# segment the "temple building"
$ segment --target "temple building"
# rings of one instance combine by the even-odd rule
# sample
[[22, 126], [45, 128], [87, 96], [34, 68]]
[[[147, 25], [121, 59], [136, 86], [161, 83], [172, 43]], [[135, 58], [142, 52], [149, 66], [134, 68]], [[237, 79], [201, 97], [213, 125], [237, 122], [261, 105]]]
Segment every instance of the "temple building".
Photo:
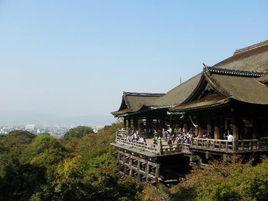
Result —
[[203, 65], [202, 72], [164, 94], [158, 93], [136, 93], [124, 92], [119, 110], [111, 113], [115, 116], [124, 120], [124, 129], [118, 131], [113, 145], [118, 148], [118, 158], [119, 172], [122, 176], [129, 175], [136, 177], [139, 181], [162, 182], [176, 182], [180, 175], [188, 170], [190, 166], [202, 166], [207, 164], [209, 160], [214, 159], [224, 160], [231, 155], [246, 157], [268, 154], [268, 40], [236, 51], [232, 56], [212, 66]]

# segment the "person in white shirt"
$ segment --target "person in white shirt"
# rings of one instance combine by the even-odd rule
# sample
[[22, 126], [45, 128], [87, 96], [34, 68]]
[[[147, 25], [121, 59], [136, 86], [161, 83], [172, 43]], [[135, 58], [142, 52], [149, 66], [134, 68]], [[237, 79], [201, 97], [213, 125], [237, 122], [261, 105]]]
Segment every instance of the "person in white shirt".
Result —
[[134, 140], [138, 140], [139, 136], [138, 131], [135, 131], [133, 135]]
[[171, 134], [172, 132], [172, 128], [169, 127], [167, 131]]
[[229, 142], [233, 142], [234, 140], [234, 138], [232, 134], [230, 133], [228, 133], [227, 140]]

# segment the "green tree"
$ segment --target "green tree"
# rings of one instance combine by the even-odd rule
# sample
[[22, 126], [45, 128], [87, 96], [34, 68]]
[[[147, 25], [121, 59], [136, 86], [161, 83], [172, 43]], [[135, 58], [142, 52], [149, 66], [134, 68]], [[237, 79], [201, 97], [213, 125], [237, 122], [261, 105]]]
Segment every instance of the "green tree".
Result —
[[93, 129], [91, 127], [85, 126], [77, 126], [79, 127], [71, 128], [64, 136], [64, 138], [74, 138], [72, 137], [80, 138], [86, 135], [91, 134], [93, 133]]
[[35, 137], [35, 135], [27, 131], [17, 130], [13, 130], [15, 131], [12, 131], [8, 134], [6, 136], [2, 136], [0, 139], [5, 145], [10, 147], [10, 146], [14, 147], [21, 146], [25, 145], [30, 144]]
[[22, 155], [21, 160], [25, 163], [29, 163], [37, 166], [46, 168], [48, 177], [52, 177], [59, 163], [63, 161], [68, 155], [69, 154], [65, 147], [56, 139], [52, 136], [45, 134], [41, 135], [38, 135], [33, 141], [24, 151]]
[[11, 201], [16, 200], [23, 201], [27, 201], [31, 197], [34, 192], [39, 191], [41, 186], [46, 182], [45, 172], [44, 168], [28, 164], [23, 164], [18, 161], [14, 161], [14, 164], [6, 166], [5, 169], [5, 173], [0, 179], [0, 200]]
[[1, 135], [0, 140], [0, 176], [4, 176], [6, 167], [7, 166], [14, 164], [14, 161], [19, 160], [20, 156], [23, 151], [32, 141], [35, 137], [36, 136], [31, 133], [26, 131], [15, 130], [6, 135]]

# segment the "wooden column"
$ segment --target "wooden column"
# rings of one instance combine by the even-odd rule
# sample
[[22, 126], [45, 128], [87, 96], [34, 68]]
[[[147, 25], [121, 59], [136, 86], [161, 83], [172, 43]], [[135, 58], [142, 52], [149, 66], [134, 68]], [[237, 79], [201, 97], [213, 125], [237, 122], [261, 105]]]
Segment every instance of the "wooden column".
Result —
[[186, 123], [184, 123], [183, 126], [183, 130], [186, 132], [188, 132], [188, 127]]
[[133, 159], [131, 155], [129, 158], [129, 167], [130, 171], [129, 169], [129, 175], [132, 176], [133, 172]]
[[198, 137], [199, 135], [199, 126], [196, 126], [194, 129], [195, 137]]
[[150, 119], [146, 118], [146, 135], [148, 135], [149, 131], [149, 126], [150, 122], [149, 124], [149, 120]]
[[214, 139], [221, 139], [220, 126], [220, 122], [217, 118], [214, 122]]
[[[211, 121], [212, 120], [208, 119], [207, 124], [207, 131], [208, 135], [210, 132], [212, 135], [212, 128]], [[215, 136], [210, 136], [213, 137]]]
[[218, 125], [216, 124], [214, 128], [214, 139], [220, 139], [221, 138], [220, 135], [220, 129]]
[[159, 164], [154, 168], [156, 168], [155, 173], [156, 182], [158, 182], [158, 179], [160, 175], [160, 165]]
[[163, 129], [165, 125], [164, 120], [162, 117], [160, 120], [160, 125], [161, 129]]
[[138, 121], [137, 117], [134, 117], [133, 120], [133, 124], [134, 130], [137, 130], [138, 128]]
[[224, 119], [224, 130], [227, 130], [228, 128], [228, 120], [226, 119]]
[[147, 160], [145, 173], [146, 181], [147, 182], [148, 182], [149, 176], [149, 164]]
[[138, 162], [137, 167], [138, 175], [137, 173], [138, 181], [141, 181], [140, 168], [141, 170], [140, 165], [140, 160], [138, 160], [137, 164]]
[[124, 121], [124, 127], [126, 130], [127, 126], [126, 123], [127, 125], [126, 118], [127, 117], [123, 117]]
[[128, 119], [128, 124], [127, 126], [130, 130], [131, 126], [131, 120], [129, 116]]
[[124, 170], [123, 168], [124, 175], [126, 175], [127, 165], [126, 167], [127, 157], [125, 153], [124, 153], [123, 158], [123, 162], [124, 168], [123, 166]]
[[253, 119], [253, 134], [252, 138], [254, 139], [258, 139], [259, 135], [258, 137], [258, 125], [259, 127], [258, 122], [256, 119]]
[[233, 119], [232, 126], [233, 133], [234, 141], [239, 140], [239, 132], [237, 119], [234, 115]]
[[199, 128], [199, 133], [198, 137], [203, 137], [204, 131], [204, 127], [203, 129], [202, 124]]

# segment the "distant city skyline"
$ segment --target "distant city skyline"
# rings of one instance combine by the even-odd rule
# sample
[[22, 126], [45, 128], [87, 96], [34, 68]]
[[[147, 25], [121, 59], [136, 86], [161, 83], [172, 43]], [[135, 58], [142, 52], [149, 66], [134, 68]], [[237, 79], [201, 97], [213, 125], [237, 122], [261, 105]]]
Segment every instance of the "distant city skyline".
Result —
[[236, 49], [268, 39], [268, 29], [266, 25], [268, 20], [268, 1], [264, 0], [250, 1], [191, 1], [152, 1], [122, 1], [118, 0], [106, 1], [88, 1], [84, 0], [72, 1], [36, 1], [0, 0], [0, 89], [1, 93], [0, 102], [0, 124], [82, 124], [94, 126], [106, 125], [117, 120], [109, 113], [118, 109], [121, 99], [122, 91], [143, 92], [166, 92], [180, 83], [181, 78], [183, 82], [203, 69], [202, 63], [212, 65], [232, 55]]

